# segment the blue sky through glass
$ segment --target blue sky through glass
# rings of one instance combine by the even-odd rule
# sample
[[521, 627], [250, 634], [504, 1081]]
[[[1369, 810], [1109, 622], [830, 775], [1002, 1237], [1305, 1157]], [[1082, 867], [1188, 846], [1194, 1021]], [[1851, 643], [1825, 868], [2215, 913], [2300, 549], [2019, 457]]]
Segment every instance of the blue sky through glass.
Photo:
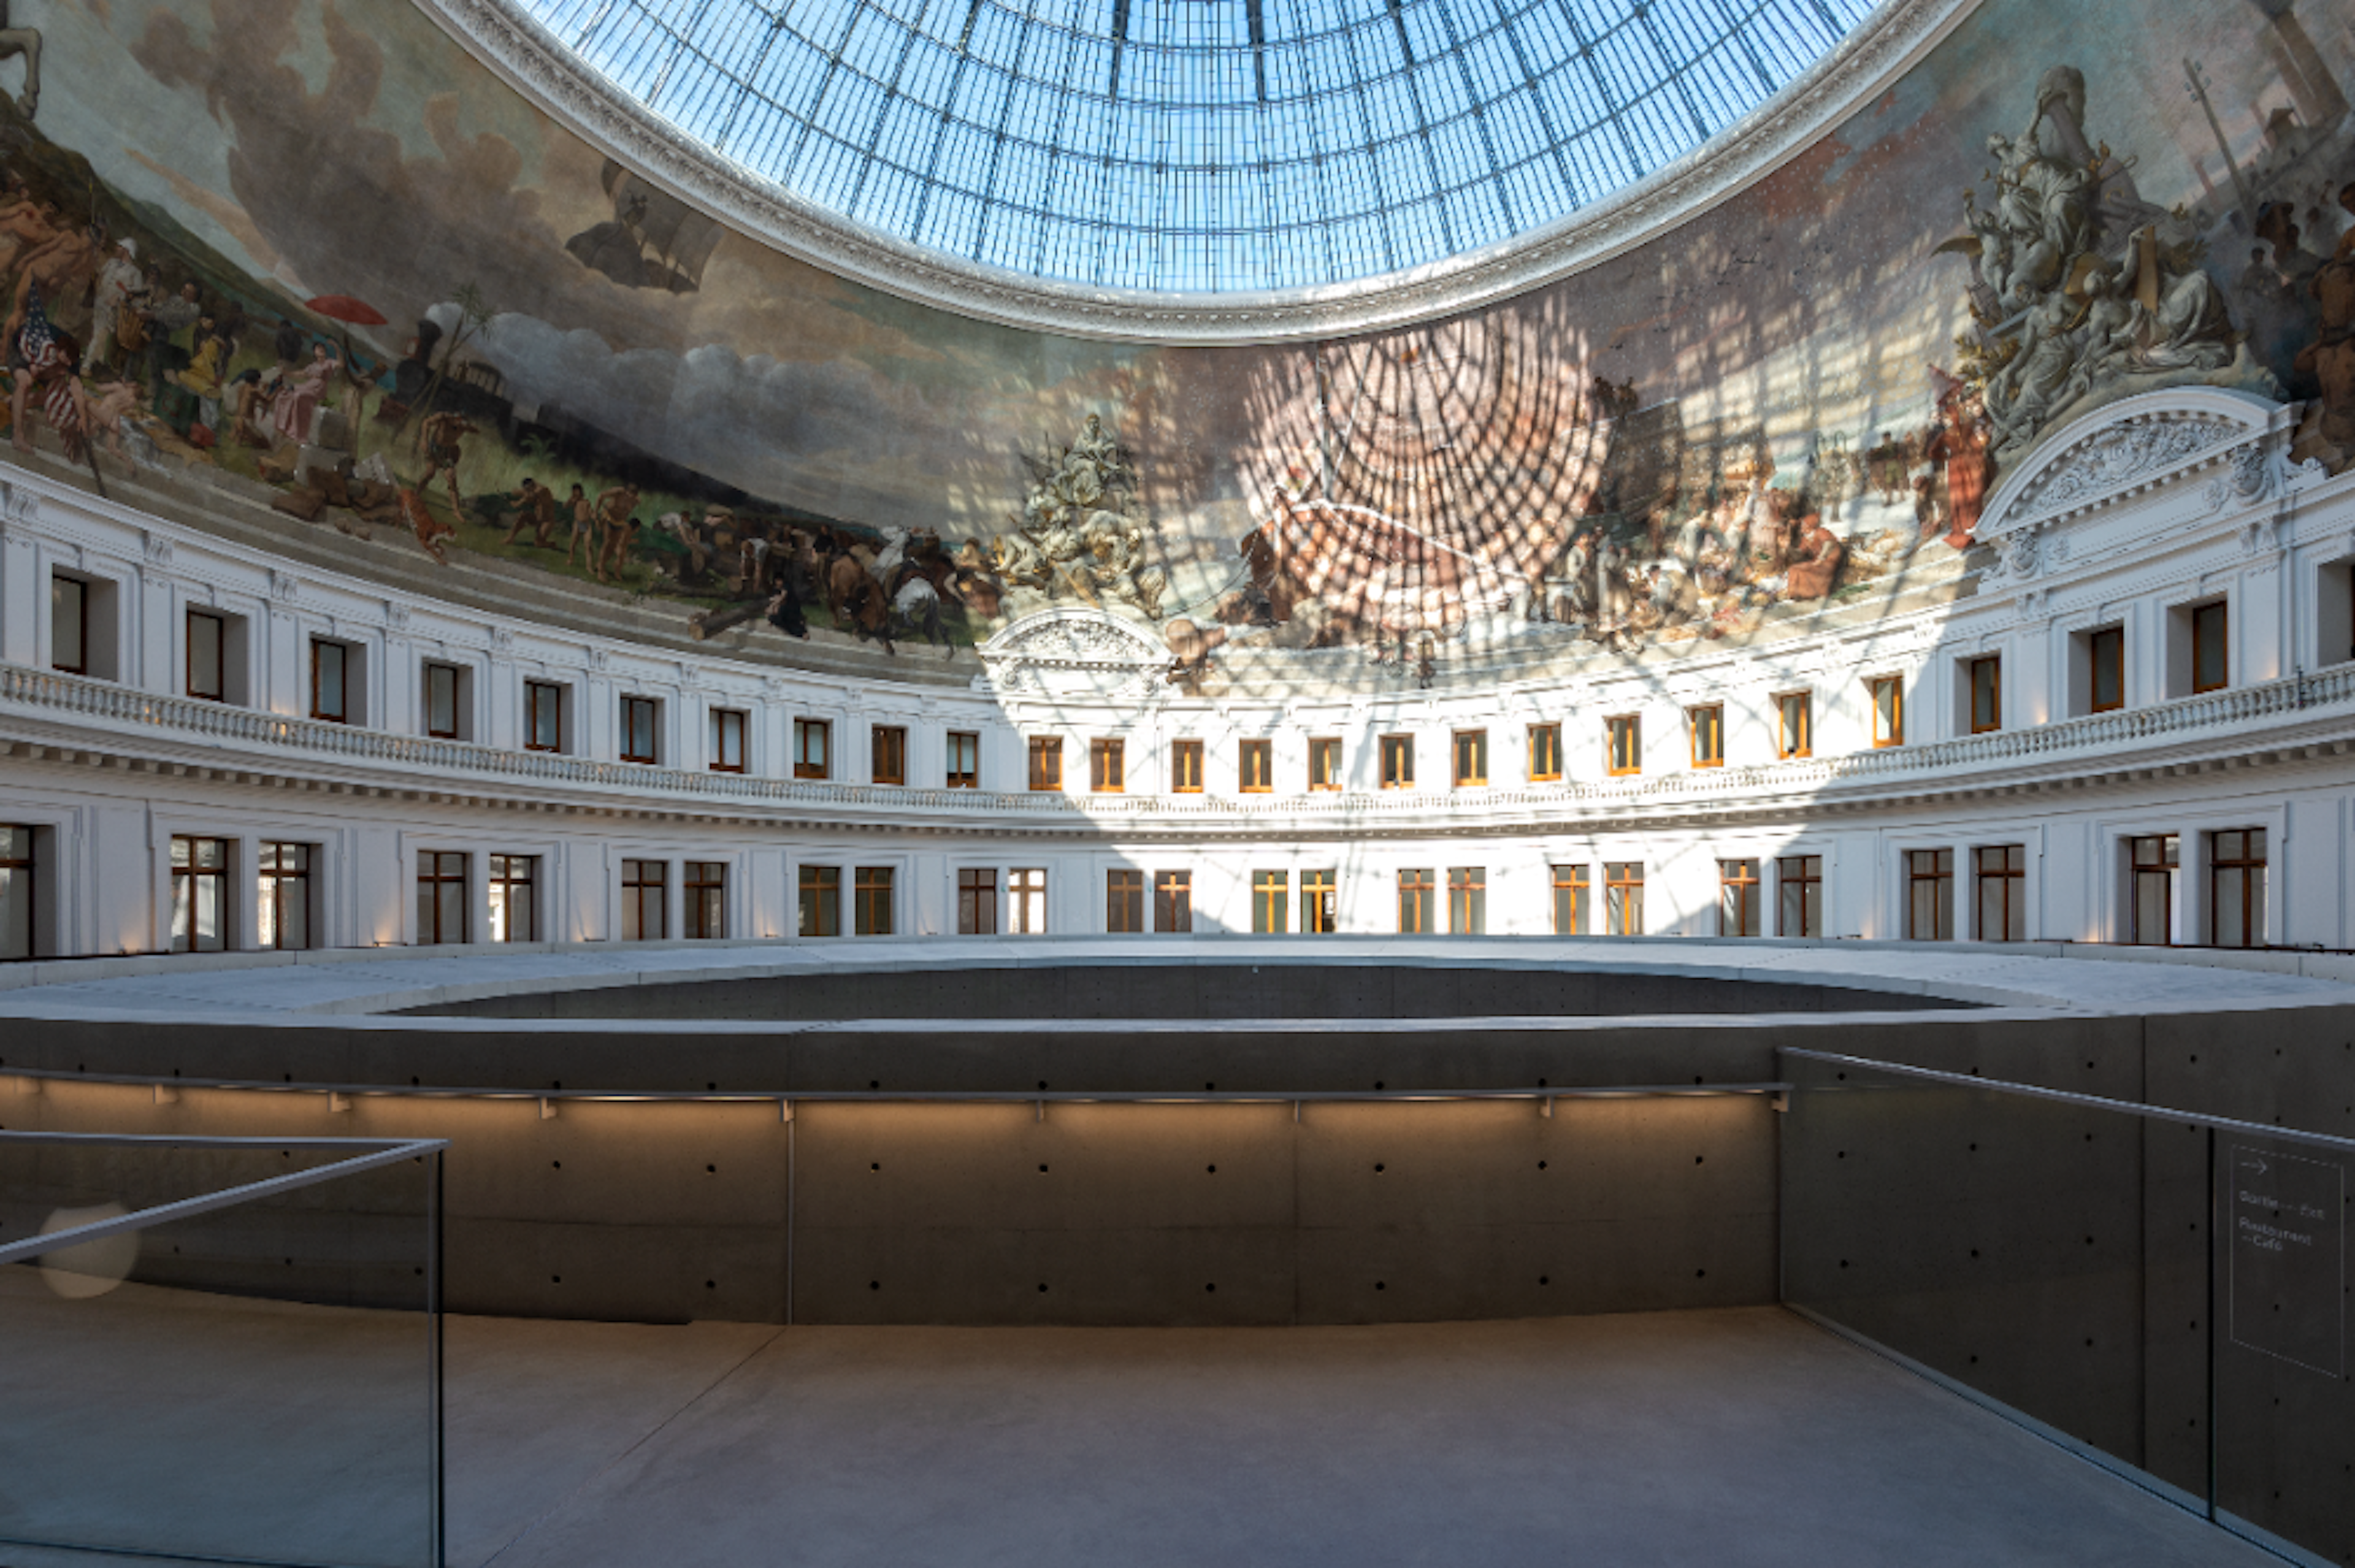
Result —
[[1748, 113], [1828, 51], [1870, 10], [1870, 0], [523, 0], [548, 28], [619, 87], [751, 172], [864, 225], [943, 252], [1049, 280], [1168, 293], [1284, 289], [1348, 282], [1447, 258], [1555, 220], [1674, 161]]

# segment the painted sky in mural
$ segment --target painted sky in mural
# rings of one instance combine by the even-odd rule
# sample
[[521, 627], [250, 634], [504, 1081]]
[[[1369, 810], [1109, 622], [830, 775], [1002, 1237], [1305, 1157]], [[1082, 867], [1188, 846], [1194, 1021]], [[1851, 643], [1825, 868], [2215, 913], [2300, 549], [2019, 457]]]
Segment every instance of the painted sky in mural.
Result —
[[1285, 348], [1159, 350], [1054, 337], [966, 321], [825, 275], [732, 234], [545, 120], [408, 5], [279, 0], [17, 0], [43, 40], [38, 104], [0, 108], [0, 254], [23, 380], [13, 433], [98, 470], [263, 484], [293, 525], [410, 543], [421, 571], [470, 555], [672, 601], [695, 633], [790, 661], [797, 635], [961, 646], [1035, 609], [1082, 603], [1151, 625], [1170, 648], [1173, 681], [1200, 690], [1239, 656], [1381, 663], [1404, 675], [1497, 655], [1585, 656], [1774, 633], [1831, 605], [1958, 580], [1987, 489], [2052, 430], [2110, 399], [2189, 380], [2311, 400], [2300, 451], [2336, 468], [2355, 458], [2355, 250], [2338, 193], [2355, 175], [2355, 31], [2339, 9], [2180, 0], [1990, 0], [1891, 91], [1761, 184], [1649, 245], [1494, 310], [1375, 338]]

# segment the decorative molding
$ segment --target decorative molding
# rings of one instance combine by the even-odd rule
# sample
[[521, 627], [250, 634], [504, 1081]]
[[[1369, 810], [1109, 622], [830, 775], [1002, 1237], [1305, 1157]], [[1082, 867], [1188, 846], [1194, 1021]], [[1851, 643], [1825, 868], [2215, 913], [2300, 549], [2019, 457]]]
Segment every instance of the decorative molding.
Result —
[[2188, 387], [2137, 395], [2070, 424], [2045, 445], [2033, 462], [2022, 462], [1997, 486], [1977, 534], [1977, 541], [2007, 549], [2015, 539], [2120, 503], [2202, 471], [2222, 468], [2205, 494], [2212, 508], [2247, 486], [2251, 500], [2267, 494], [2291, 427], [2286, 407], [2247, 393]]
[[155, 530], [147, 529], [141, 532], [143, 558], [150, 564], [160, 568], [171, 566], [174, 559], [174, 545], [170, 539]]
[[272, 601], [283, 603], [293, 603], [299, 595], [301, 589], [300, 580], [291, 572], [272, 568], [269, 576], [269, 595]]
[[1082, 698], [1151, 701], [1166, 692], [1170, 655], [1139, 626], [1103, 612], [1082, 607], [1064, 607], [1026, 616], [998, 632], [976, 650], [986, 671], [972, 682], [975, 690], [1004, 697]]
[[41, 497], [38, 492], [22, 483], [0, 478], [0, 535], [4, 535], [18, 525], [29, 527], [38, 522]]
[[512, 654], [515, 644], [514, 632], [506, 625], [495, 624], [488, 627], [489, 645], [496, 655], [507, 656]]
[[1178, 345], [1320, 340], [1391, 328], [1474, 309], [1546, 285], [1630, 250], [1753, 186], [1862, 111], [1977, 8], [1981, 0], [1887, 0], [1835, 48], [1751, 115], [1668, 167], [1555, 223], [1424, 268], [1328, 287], [1233, 294], [1161, 293], [1058, 283], [922, 248], [850, 221], [742, 168], [646, 109], [557, 41], [514, 0], [414, 0], [421, 10], [519, 92], [594, 147], [751, 239], [838, 276], [975, 318], [1061, 336]]

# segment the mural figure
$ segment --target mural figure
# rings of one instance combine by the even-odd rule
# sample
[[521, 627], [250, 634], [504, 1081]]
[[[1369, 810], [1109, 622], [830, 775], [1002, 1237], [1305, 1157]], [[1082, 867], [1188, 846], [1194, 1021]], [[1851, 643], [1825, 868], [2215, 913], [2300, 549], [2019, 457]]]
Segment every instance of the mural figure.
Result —
[[1138, 517], [1137, 475], [1095, 412], [1090, 412], [1071, 444], [1028, 462], [1033, 477], [1018, 515], [1007, 518], [1013, 526], [992, 541], [992, 567], [1010, 585], [1034, 590], [1049, 601], [1069, 594], [1102, 609], [1117, 607], [1151, 622], [1159, 620], [1167, 574], [1148, 560], [1145, 523]]

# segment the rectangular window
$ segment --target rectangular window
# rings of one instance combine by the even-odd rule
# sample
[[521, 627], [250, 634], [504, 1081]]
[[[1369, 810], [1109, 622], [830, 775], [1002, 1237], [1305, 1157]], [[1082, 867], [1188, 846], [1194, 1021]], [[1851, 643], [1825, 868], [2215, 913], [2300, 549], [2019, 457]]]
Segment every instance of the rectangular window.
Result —
[[855, 871], [854, 934], [865, 936], [890, 936], [894, 933], [893, 869], [887, 867], [859, 867]]
[[1695, 768], [1722, 767], [1725, 759], [1723, 709], [1720, 704], [1708, 704], [1688, 709], [1691, 764]]
[[564, 751], [563, 688], [555, 683], [527, 679], [525, 686], [525, 747], [529, 751], [559, 752]]
[[2229, 684], [2229, 669], [2227, 603], [2220, 601], [2193, 607], [2190, 613], [2191, 652], [2191, 690], [2196, 694], [2222, 689]]
[[489, 937], [495, 943], [527, 943], [538, 940], [536, 884], [537, 857], [493, 853], [489, 858], [487, 869]]
[[1410, 789], [1414, 784], [1414, 741], [1412, 735], [1386, 735], [1380, 738], [1380, 787], [1384, 789]]
[[839, 867], [802, 865], [798, 880], [798, 934], [803, 937], [833, 937], [840, 934], [841, 872]]
[[1967, 661], [1969, 731], [1974, 734], [1996, 731], [2002, 728], [2001, 660], [1999, 656], [1986, 656]]
[[51, 581], [51, 607], [52, 620], [51, 665], [55, 670], [78, 675], [90, 674], [90, 585], [78, 579], [53, 573]]
[[192, 610], [187, 613], [186, 626], [186, 694], [190, 698], [217, 701], [226, 701], [226, 653], [228, 639], [226, 617], [208, 612]]
[[1778, 935], [1785, 937], [1820, 938], [1823, 934], [1822, 897], [1822, 859], [1819, 855], [1785, 856], [1777, 860], [1778, 915]]
[[311, 718], [323, 721], [345, 724], [351, 720], [348, 684], [348, 649], [341, 643], [314, 637], [311, 642]]
[[1312, 738], [1308, 743], [1308, 786], [1311, 791], [1339, 791], [1343, 786], [1342, 758], [1342, 742], [1337, 737]]
[[37, 869], [34, 828], [21, 826], [0, 826], [0, 960], [20, 960], [37, 957]]
[[1760, 862], [1754, 859], [1721, 860], [1720, 935], [1725, 937], [1754, 937], [1762, 934], [1760, 921]]
[[1642, 767], [1640, 718], [1635, 715], [1622, 715], [1606, 719], [1606, 765], [1608, 773], [1614, 776], [1624, 776], [1640, 773]]
[[2025, 911], [2024, 890], [2025, 847], [2021, 845], [1981, 846], [1972, 850], [1977, 889], [1976, 939], [1984, 942], [2016, 942], [2025, 940]]
[[1645, 868], [1641, 862], [1604, 863], [1606, 934], [1617, 936], [1642, 934], [1645, 930], [1644, 895]]
[[1775, 699], [1778, 731], [1777, 757], [1786, 760], [1812, 756], [1812, 695], [1808, 691], [1778, 694]]
[[2130, 892], [2128, 942], [2135, 944], [2170, 945], [2174, 940], [2175, 880], [2179, 866], [2179, 837], [2172, 834], [2137, 837], [2129, 841]]
[[1303, 934], [1330, 934], [1337, 931], [1337, 871], [1331, 869], [1313, 869], [1302, 871], [1300, 893], [1300, 930]]
[[1951, 848], [1906, 850], [1907, 902], [1906, 938], [1914, 941], [1949, 941], [1953, 939], [1953, 909], [1954, 852]]
[[1584, 934], [1588, 929], [1590, 890], [1588, 864], [1555, 864], [1550, 867], [1552, 899], [1552, 931], [1557, 935]]
[[658, 731], [660, 705], [658, 699], [625, 695], [621, 699], [622, 730], [620, 760], [628, 763], [652, 764], [658, 761]]
[[682, 891], [683, 937], [691, 940], [724, 940], [727, 935], [726, 862], [688, 861], [684, 866]]
[[1436, 930], [1436, 880], [1432, 869], [1401, 869], [1398, 874], [1398, 929], [1401, 934], [1428, 934]]
[[2125, 707], [2125, 638], [2122, 625], [2098, 628], [2088, 635], [2086, 647], [2088, 661], [2088, 712], [2098, 713], [2118, 710]]
[[979, 779], [978, 751], [978, 736], [977, 732], [948, 731], [946, 737], [945, 788], [978, 788]]
[[308, 844], [267, 842], [259, 846], [258, 944], [265, 950], [301, 950], [312, 947], [312, 869], [314, 848]]
[[997, 889], [996, 869], [987, 868], [960, 868], [957, 872], [957, 933], [962, 935], [992, 935], [997, 932]]
[[1061, 741], [1060, 737], [1031, 737], [1028, 741], [1028, 788], [1035, 792], [1060, 791], [1062, 787], [1062, 762]]
[[1201, 740], [1177, 740], [1172, 744], [1171, 789], [1173, 793], [1201, 793], [1203, 789], [1204, 743]]
[[456, 740], [461, 738], [460, 690], [462, 671], [456, 666], [429, 662], [422, 666], [424, 721], [425, 733], [432, 738]]
[[1561, 728], [1559, 723], [1531, 724], [1528, 730], [1529, 780], [1533, 783], [1558, 782], [1562, 778], [1562, 756]]
[[1448, 931], [1454, 934], [1485, 934], [1486, 892], [1485, 867], [1450, 868], [1448, 874]]
[[1145, 874], [1140, 870], [1122, 869], [1108, 871], [1106, 878], [1106, 908], [1105, 929], [1108, 933], [1137, 933], [1144, 930]]
[[661, 941], [667, 937], [667, 861], [632, 859], [622, 861], [622, 941]]
[[1456, 731], [1453, 737], [1453, 760], [1452, 781], [1455, 788], [1485, 786], [1488, 782], [1487, 735], [1486, 730]]
[[1008, 892], [1008, 912], [1013, 933], [1039, 934], [1048, 931], [1047, 873], [1043, 869], [1016, 869], [1009, 873]]
[[171, 874], [172, 894], [171, 949], [174, 953], [223, 951], [229, 946], [229, 842], [221, 838], [174, 836], [171, 844]]
[[904, 785], [906, 782], [907, 730], [903, 727], [877, 725], [871, 728], [871, 780], [878, 784]]
[[1876, 748], [1902, 745], [1904, 736], [1902, 679], [1895, 676], [1872, 677], [1868, 683], [1871, 712], [1871, 743]]
[[468, 856], [462, 852], [420, 850], [417, 859], [417, 944], [425, 945], [466, 944], [469, 938]]
[[1124, 741], [1119, 739], [1096, 738], [1090, 741], [1091, 787], [1092, 793], [1123, 793], [1124, 789]]
[[1289, 877], [1285, 870], [1257, 870], [1252, 876], [1252, 932], [1256, 934], [1283, 934], [1286, 933], [1289, 901]]
[[1240, 741], [1238, 750], [1239, 790], [1242, 793], [1270, 793], [1273, 789], [1273, 742], [1266, 739], [1247, 739]]
[[2213, 832], [2210, 837], [2210, 942], [2213, 946], [2253, 948], [2266, 946], [2266, 833], [2263, 828]]
[[793, 774], [796, 779], [825, 780], [830, 777], [830, 722], [823, 720], [797, 719], [794, 722]]
[[1163, 869], [1155, 875], [1154, 929], [1158, 933], [1186, 933], [1191, 931], [1190, 871]]
[[710, 728], [709, 741], [710, 753], [709, 769], [716, 772], [741, 773], [747, 771], [747, 739], [750, 716], [743, 710], [716, 708], [709, 710]]

